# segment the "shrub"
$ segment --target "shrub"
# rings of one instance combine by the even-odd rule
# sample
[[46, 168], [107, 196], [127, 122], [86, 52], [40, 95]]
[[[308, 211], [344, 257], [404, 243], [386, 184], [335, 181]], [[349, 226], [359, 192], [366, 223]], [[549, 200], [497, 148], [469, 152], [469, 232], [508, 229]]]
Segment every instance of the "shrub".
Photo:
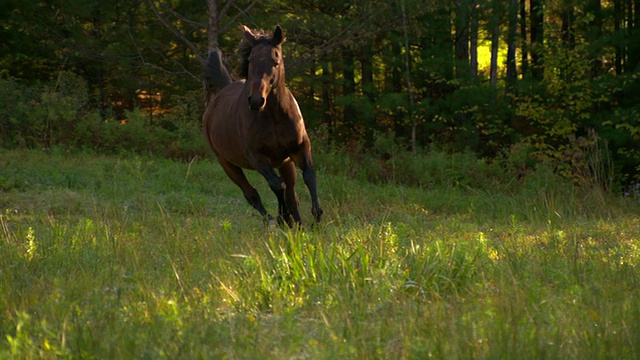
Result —
[[3, 100], [0, 104], [0, 137], [7, 148], [13, 146], [40, 147], [48, 148], [58, 144], [64, 144], [70, 142], [74, 135], [75, 124], [86, 115], [85, 107], [88, 102], [88, 94], [86, 82], [80, 77], [70, 72], [61, 71], [54, 83], [26, 85], [13, 78], [5, 78], [0, 80], [0, 96]]
[[159, 115], [155, 125], [149, 124], [148, 117], [138, 109], [125, 111], [125, 120], [118, 121], [112, 118], [102, 118], [95, 109], [90, 109], [87, 84], [81, 77], [69, 72], [62, 71], [53, 82], [45, 84], [38, 83], [29, 85], [10, 77], [0, 78], [0, 142], [4, 148], [24, 147], [31, 148], [52, 148], [79, 149], [92, 152], [112, 154], [121, 152], [150, 153], [181, 160], [188, 160], [209, 155], [202, 134], [200, 120], [202, 105], [198, 105], [200, 97], [194, 94], [176, 99], [177, 105]]

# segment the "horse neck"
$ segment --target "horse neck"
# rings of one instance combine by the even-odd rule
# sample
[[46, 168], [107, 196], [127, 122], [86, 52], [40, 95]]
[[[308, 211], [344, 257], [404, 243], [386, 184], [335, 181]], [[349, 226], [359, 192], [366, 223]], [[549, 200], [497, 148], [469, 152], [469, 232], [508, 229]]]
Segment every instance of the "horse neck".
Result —
[[[273, 100], [275, 101], [273, 105], [276, 105], [283, 109], [287, 107], [290, 100], [288, 97], [286, 85], [285, 80], [285, 75], [284, 68], [282, 68], [276, 87], [272, 91], [270, 95], [274, 97]], [[267, 99], [268, 102], [271, 99]]]
[[284, 63], [283, 62], [280, 66], [280, 72], [277, 85], [276, 86], [275, 93], [281, 98], [285, 96], [286, 92], [286, 78], [285, 74]]

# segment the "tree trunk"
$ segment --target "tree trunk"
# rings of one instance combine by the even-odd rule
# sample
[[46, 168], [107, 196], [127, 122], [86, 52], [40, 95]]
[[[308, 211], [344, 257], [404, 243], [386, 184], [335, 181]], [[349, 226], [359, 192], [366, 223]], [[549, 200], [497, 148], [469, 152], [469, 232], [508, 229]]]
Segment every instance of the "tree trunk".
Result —
[[[640, 0], [634, 0], [634, 19], [633, 26], [635, 31], [636, 31], [640, 30]], [[636, 32], [635, 35], [638, 35]]]
[[499, 7], [498, 0], [493, 0], [492, 12], [491, 21], [491, 48], [490, 71], [490, 86], [495, 89], [497, 85], [497, 77], [498, 57], [500, 30], [500, 20]]
[[[341, 67], [343, 80], [342, 95], [347, 96], [355, 94], [356, 88], [356, 84], [354, 66], [354, 53], [349, 47], [343, 47], [342, 52], [342, 61], [340, 65]], [[359, 124], [355, 121], [358, 113], [352, 104], [348, 103], [344, 105], [343, 112], [343, 124], [347, 126], [346, 130], [355, 130], [355, 126]]]
[[544, 31], [543, 22], [544, 22], [543, 5], [544, 0], [530, 0], [530, 26], [531, 48], [530, 47], [531, 58], [532, 74], [536, 80], [542, 80], [544, 75], [543, 62]]
[[455, 46], [456, 68], [456, 76], [459, 77], [463, 74], [467, 75], [469, 67], [469, 11], [468, 0], [456, 0], [455, 17]]
[[[372, 104], [371, 108], [374, 108], [373, 104], [375, 104], [374, 84], [373, 73], [373, 53], [370, 42], [360, 48], [358, 59], [361, 67], [361, 84], [362, 92], [366, 99]], [[373, 139], [373, 130], [377, 128], [375, 110], [362, 113], [364, 123], [366, 124], [365, 132], [367, 140]]]
[[334, 139], [335, 129], [336, 125], [335, 124], [334, 114], [332, 110], [332, 100], [331, 96], [332, 92], [331, 85], [333, 82], [328, 61], [322, 61], [322, 112], [324, 121], [327, 125], [328, 136], [330, 142], [336, 140]]
[[371, 102], [375, 101], [374, 87], [373, 70], [373, 53], [370, 44], [366, 44], [368, 45], [362, 47], [359, 56], [359, 60], [361, 67], [361, 73], [362, 77], [361, 84], [363, 93]]
[[[590, 36], [589, 41], [592, 43], [601, 38], [603, 24], [602, 7], [601, 0], [592, 0], [591, 3], [592, 9], [590, 9], [593, 13], [593, 20], [590, 25], [593, 30], [589, 34]], [[598, 75], [603, 71], [603, 67], [602, 54], [599, 50], [593, 50], [592, 71], [592, 77], [596, 77]]]
[[506, 64], [507, 68], [506, 77], [506, 89], [507, 93], [511, 92], [517, 81], [516, 52], [517, 45], [516, 40], [518, 20], [518, 0], [509, 0], [508, 24], [507, 45], [507, 55]]
[[[575, 47], [575, 39], [573, 25], [574, 17], [573, 0], [565, 0], [565, 4], [561, 15], [562, 19], [561, 28], [561, 35], [562, 45], [566, 51], [572, 51]], [[561, 69], [561, 75], [563, 80], [568, 82], [572, 81], [572, 76], [570, 72]]]
[[[616, 36], [620, 33], [621, 29], [621, 25], [624, 18], [624, 11], [623, 0], [614, 0], [614, 29]], [[615, 69], [617, 75], [621, 75], [623, 71], [623, 50], [622, 46], [618, 43], [616, 43], [615, 48]]]
[[520, 0], [520, 10], [519, 8], [520, 16], [520, 37], [522, 42], [521, 45], [521, 72], [524, 78], [528, 75], [529, 71], [529, 59], [528, 44], [527, 40], [528, 36], [527, 25], [526, 0]]
[[632, 4], [630, 2], [629, 29], [628, 35], [629, 41], [627, 67], [627, 72], [634, 72], [640, 65], [640, 0], [634, 0]]
[[562, 11], [562, 17], [561, 34], [562, 40], [565, 46], [569, 49], [573, 49], [575, 46], [575, 37], [573, 33], [573, 26], [574, 12], [573, 3], [571, 0], [567, 0], [565, 7]]
[[414, 101], [412, 81], [410, 69], [410, 50], [408, 33], [408, 29], [407, 18], [404, 0], [401, 0], [402, 12], [403, 36], [404, 40], [405, 56], [404, 55], [405, 64], [407, 91], [409, 95], [409, 116], [411, 120], [411, 148], [413, 152], [416, 152], [417, 148], [416, 140], [417, 124], [413, 111], [414, 105]]
[[207, 0], [208, 6], [208, 24], [207, 28], [208, 46], [207, 50], [208, 53], [215, 48], [219, 48], [219, 22], [218, 15], [217, 0]]
[[[391, 74], [389, 75], [391, 92], [398, 94], [406, 94], [407, 92], [404, 87], [405, 82], [403, 70], [404, 66], [399, 63], [395, 66], [390, 67]], [[392, 114], [394, 134], [395, 133], [397, 137], [404, 138], [410, 138], [410, 132], [407, 126], [407, 112], [398, 110]], [[403, 44], [398, 42], [392, 42], [391, 47], [392, 54], [402, 57], [403, 55]]]
[[478, 11], [475, 7], [471, 12], [470, 17], [470, 30], [469, 39], [470, 43], [469, 54], [469, 62], [470, 60], [469, 72], [470, 76], [474, 79], [478, 76], [478, 50], [479, 28], [479, 16]]

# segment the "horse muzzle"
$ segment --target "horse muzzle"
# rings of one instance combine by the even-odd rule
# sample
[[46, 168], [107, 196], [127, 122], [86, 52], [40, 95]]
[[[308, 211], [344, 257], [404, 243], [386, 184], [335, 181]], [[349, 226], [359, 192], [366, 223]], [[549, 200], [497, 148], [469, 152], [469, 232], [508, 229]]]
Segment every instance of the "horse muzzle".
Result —
[[248, 102], [249, 106], [252, 111], [261, 111], [264, 109], [266, 101], [264, 97], [260, 96], [249, 96], [248, 98]]

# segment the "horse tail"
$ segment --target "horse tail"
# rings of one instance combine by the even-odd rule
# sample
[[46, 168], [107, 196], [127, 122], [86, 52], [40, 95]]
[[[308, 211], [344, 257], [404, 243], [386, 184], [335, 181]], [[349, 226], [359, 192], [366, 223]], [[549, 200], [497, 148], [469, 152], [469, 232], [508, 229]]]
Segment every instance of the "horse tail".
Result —
[[204, 72], [206, 92], [207, 92], [207, 102], [211, 96], [229, 84], [233, 82], [232, 77], [222, 57], [222, 52], [217, 48], [215, 48], [209, 52]]

